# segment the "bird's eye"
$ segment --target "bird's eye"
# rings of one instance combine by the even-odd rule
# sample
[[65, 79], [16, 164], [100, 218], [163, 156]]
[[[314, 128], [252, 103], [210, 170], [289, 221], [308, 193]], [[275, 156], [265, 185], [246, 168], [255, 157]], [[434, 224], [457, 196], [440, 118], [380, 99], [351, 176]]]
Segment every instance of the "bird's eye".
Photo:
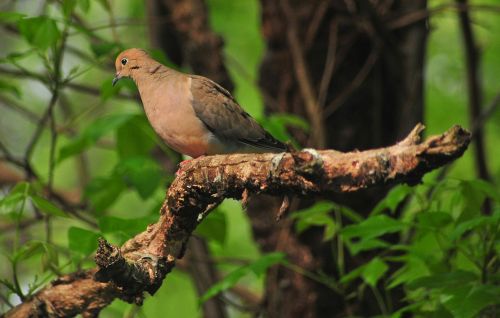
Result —
[[128, 61], [126, 58], [124, 58], [121, 60], [121, 64], [123, 65], [126, 65]]

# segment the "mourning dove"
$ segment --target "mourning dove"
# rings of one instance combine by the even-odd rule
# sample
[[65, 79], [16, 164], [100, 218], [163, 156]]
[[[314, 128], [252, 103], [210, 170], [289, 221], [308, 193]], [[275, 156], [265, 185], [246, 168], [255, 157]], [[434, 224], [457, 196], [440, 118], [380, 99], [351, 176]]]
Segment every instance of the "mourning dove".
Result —
[[227, 90], [209, 79], [201, 76], [185, 74], [167, 67], [151, 58], [144, 50], [133, 48], [119, 54], [115, 63], [116, 75], [113, 81], [113, 86], [120, 78], [129, 77], [133, 79], [138, 88], [147, 118], [158, 135], [172, 148], [181, 153], [195, 158], [206, 155], [247, 152], [281, 152], [286, 150], [286, 145], [274, 138], [266, 131], [246, 112], [242, 108]]

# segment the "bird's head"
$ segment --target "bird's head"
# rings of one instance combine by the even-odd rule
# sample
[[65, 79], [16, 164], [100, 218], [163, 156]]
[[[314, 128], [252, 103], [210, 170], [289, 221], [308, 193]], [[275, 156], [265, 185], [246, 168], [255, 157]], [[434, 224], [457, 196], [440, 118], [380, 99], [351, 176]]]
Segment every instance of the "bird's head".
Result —
[[115, 61], [116, 74], [113, 80], [113, 87], [121, 78], [128, 77], [133, 77], [133, 73], [143, 67], [149, 56], [144, 50], [136, 48], [132, 48], [124, 51], [120, 53], [117, 57]]

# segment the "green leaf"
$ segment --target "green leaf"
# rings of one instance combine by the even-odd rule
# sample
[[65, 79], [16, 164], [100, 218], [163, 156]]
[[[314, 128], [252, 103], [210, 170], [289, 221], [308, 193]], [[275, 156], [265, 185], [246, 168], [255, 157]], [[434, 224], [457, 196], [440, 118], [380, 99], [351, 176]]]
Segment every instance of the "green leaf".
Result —
[[491, 305], [496, 305], [500, 304], [500, 286], [484, 285], [470, 287], [468, 286], [459, 286], [449, 291], [451, 296], [451, 297], [445, 300], [444, 303], [445, 307], [452, 313], [455, 318], [468, 318], [477, 317], [480, 311]]
[[12, 257], [13, 261], [13, 263], [17, 263], [21, 261], [23, 261], [43, 252], [44, 252], [45, 249], [43, 245], [47, 243], [45, 243], [40, 241], [30, 241], [20, 247], [18, 251], [16, 251]]
[[13, 187], [9, 194], [0, 200], [0, 214], [5, 214], [18, 213], [20, 214], [24, 211], [19, 211], [18, 206], [26, 200], [29, 196], [31, 191], [31, 187], [29, 183], [25, 182], [20, 182]]
[[62, 7], [63, 13], [66, 18], [70, 17], [75, 8], [78, 3], [77, 0], [64, 0], [62, 3]]
[[439, 273], [419, 278], [407, 284], [407, 287], [411, 289], [424, 288], [434, 289], [451, 288], [455, 288], [478, 280], [477, 275], [471, 272], [462, 270], [458, 270], [456, 271], [443, 273]]
[[8, 82], [1, 80], [0, 81], [0, 91], [4, 91], [9, 93], [13, 95], [18, 98], [22, 97], [21, 96], [21, 92], [18, 86], [12, 83], [13, 82]]
[[389, 268], [387, 264], [382, 260], [380, 258], [376, 257], [369, 262], [364, 268], [361, 274], [361, 276], [366, 283], [372, 287], [376, 287], [377, 283], [380, 279], [387, 271]]
[[408, 255], [410, 256], [404, 256], [405, 264], [392, 275], [390, 284], [388, 286], [388, 290], [398, 286], [403, 283], [405, 284], [413, 281], [426, 275], [429, 271], [426, 263], [422, 258]]
[[494, 215], [488, 216], [479, 216], [460, 223], [456, 226], [450, 235], [450, 240], [456, 240], [460, 238], [465, 232], [473, 230], [473, 229], [487, 225], [494, 224], [500, 220], [500, 213], [495, 213]]
[[114, 173], [122, 178], [125, 184], [129, 185], [136, 189], [142, 199], [146, 199], [153, 195], [155, 191], [158, 187], [164, 175], [162, 170], [158, 163], [151, 159], [146, 157], [134, 157], [122, 160], [115, 168]]
[[462, 182], [467, 184], [471, 187], [480, 192], [486, 196], [496, 201], [500, 201], [500, 192], [496, 186], [491, 183], [481, 179], [474, 179], [472, 180], [462, 181]]
[[0, 12], [0, 23], [16, 23], [24, 17], [26, 16], [25, 14], [14, 12], [2, 11], [4, 12]]
[[118, 128], [130, 119], [135, 114], [121, 114], [117, 115], [109, 116], [97, 119], [97, 120], [84, 129], [83, 133], [75, 139], [71, 141], [60, 149], [58, 158], [58, 162], [60, 162], [83, 151], [96, 143], [104, 135]]
[[[402, 314], [416, 310], [420, 309], [419, 308], [422, 304], [418, 302], [417, 303], [413, 303], [409, 305], [403, 307], [399, 309], [391, 314], [390, 318], [397, 318], [406, 317]], [[437, 316], [443, 318], [449, 318], [446, 316]], [[431, 318], [430, 316], [426, 315], [424, 317]]]
[[52, 270], [50, 269], [58, 268], [59, 264], [59, 258], [58, 251], [55, 245], [44, 242], [43, 246], [44, 250], [44, 252], [42, 255], [42, 267], [43, 271]]
[[225, 241], [227, 232], [227, 222], [225, 213], [219, 209], [215, 209], [217, 210], [211, 212], [197, 227], [194, 233], [201, 236], [214, 241], [221, 245], [223, 245]]
[[295, 227], [297, 232], [301, 233], [309, 228], [313, 226], [325, 226], [324, 241], [331, 239], [335, 233], [335, 224], [333, 218], [331, 218], [329, 214], [335, 206], [335, 204], [331, 202], [325, 201], [321, 201], [316, 203], [312, 206], [305, 209], [294, 212], [291, 216], [292, 219], [296, 219]]
[[36, 52], [36, 50], [32, 49], [30, 49], [23, 52], [14, 52], [9, 54], [3, 58], [0, 58], [0, 63], [18, 63], [18, 61]]
[[366, 264], [360, 266], [346, 274], [341, 277], [340, 280], [341, 283], [344, 284], [348, 283], [360, 277], [363, 272], [365, 267], [366, 267]]
[[200, 297], [199, 302], [201, 304], [222, 292], [231, 288], [237, 284], [239, 280], [251, 272], [250, 268], [245, 266], [238, 268], [227, 275], [221, 280], [213, 285]]
[[147, 119], [143, 114], [140, 114], [132, 117], [117, 129], [116, 134], [116, 144], [119, 155], [123, 159], [128, 157], [145, 156], [149, 156], [156, 143], [156, 136]]
[[267, 270], [270, 267], [276, 264], [282, 264], [286, 263], [286, 254], [285, 254], [281, 252], [272, 252], [274, 253], [269, 253], [262, 256], [252, 263], [249, 266], [253, 273], [259, 276], [263, 275]]
[[292, 136], [288, 132], [287, 127], [292, 127], [301, 129], [306, 132], [309, 130], [309, 125], [307, 121], [300, 117], [292, 114], [273, 114], [265, 118], [259, 120], [259, 121], [267, 131], [268, 131], [277, 139], [285, 142], [291, 140], [296, 148], [300, 148], [296, 142], [292, 140]]
[[101, 235], [99, 233], [85, 229], [77, 227], [70, 227], [67, 232], [68, 242], [68, 246], [70, 250], [81, 254], [86, 256], [89, 255], [96, 250], [98, 243], [98, 239]]
[[370, 215], [376, 215], [381, 213], [388, 209], [392, 214], [399, 205], [407, 196], [413, 192], [412, 186], [404, 185], [398, 185], [391, 189], [384, 199], [381, 200], [372, 211]]
[[102, 177], [93, 179], [86, 187], [84, 193], [85, 198], [89, 199], [90, 203], [94, 210], [98, 213], [103, 211], [109, 207], [118, 199], [120, 195], [126, 188], [126, 186], [123, 181], [115, 176], [113, 176], [106, 178]]
[[17, 207], [20, 203], [26, 199], [26, 198], [23, 194], [19, 193], [11, 193], [5, 197], [1, 200], [0, 201], [0, 213], [4, 214], [8, 214], [12, 213], [17, 212]]
[[352, 255], [354, 256], [363, 251], [371, 250], [373, 249], [384, 248], [390, 246], [389, 244], [381, 240], [373, 238], [374, 239], [367, 239], [361, 240], [357, 242], [346, 242], [347, 245]]
[[387, 233], [391, 233], [398, 232], [405, 228], [405, 225], [401, 222], [385, 215], [377, 215], [373, 216], [358, 224], [351, 225], [344, 227], [341, 232], [344, 238], [348, 238], [359, 237], [365, 239], [369, 239], [377, 237]]
[[440, 229], [451, 223], [453, 220], [450, 214], [445, 212], [421, 212], [423, 213], [417, 215], [417, 218], [420, 225], [428, 228], [435, 229]]
[[69, 217], [69, 215], [51, 202], [44, 198], [40, 196], [36, 195], [31, 195], [31, 199], [35, 206], [39, 208], [41, 211], [50, 215], [61, 217]]
[[352, 209], [348, 207], [336, 204], [335, 203], [335, 208], [336, 212], [338, 210], [340, 213], [342, 215], [354, 223], [358, 223], [364, 220], [364, 217], [359, 214]]
[[267, 269], [273, 265], [286, 262], [285, 254], [277, 252], [268, 254], [262, 256], [254, 262], [248, 265], [243, 266], [238, 268], [227, 275], [221, 280], [212, 286], [200, 297], [199, 302], [200, 304], [206, 301], [216, 295], [236, 285], [239, 280], [248, 274], [252, 272], [258, 276], [263, 274]]
[[21, 33], [30, 44], [39, 49], [44, 50], [54, 45], [58, 40], [60, 36], [60, 32], [57, 26], [56, 21], [48, 17], [42, 16], [31, 18], [26, 18], [19, 20], [18, 25], [19, 29]]
[[461, 181], [459, 185], [459, 191], [456, 191], [457, 198], [459, 203], [458, 206], [460, 213], [458, 218], [458, 222], [463, 222], [474, 218], [481, 215], [481, 208], [486, 197], [486, 195], [478, 184], [473, 182], [465, 181]]

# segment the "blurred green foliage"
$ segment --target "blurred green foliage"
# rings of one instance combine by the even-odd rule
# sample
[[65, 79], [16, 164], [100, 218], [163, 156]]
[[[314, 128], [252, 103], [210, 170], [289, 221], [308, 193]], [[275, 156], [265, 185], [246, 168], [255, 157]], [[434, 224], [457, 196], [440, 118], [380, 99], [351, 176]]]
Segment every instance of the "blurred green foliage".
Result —
[[[3, 188], [0, 203], [1, 246], [0, 265], [0, 312], [8, 309], [7, 301], [16, 304], [58, 275], [93, 266], [92, 256], [99, 235], [119, 245], [156, 220], [166, 187], [173, 178], [150, 154], [154, 148], [160, 149], [163, 156], [176, 160], [176, 155], [159, 142], [133, 97], [137, 92], [132, 82], [123, 81], [112, 87], [114, 56], [128, 46], [149, 48], [143, 1], [136, 0], [115, 1], [68, 0], [61, 2], [14, 1], [0, 15], [2, 34], [0, 62], [0, 107], [9, 104], [0, 117], [0, 141], [14, 158], [22, 157], [56, 90], [58, 105], [53, 114], [56, 138], [46, 129], [39, 135], [29, 162], [37, 176], [28, 182], [20, 182], [10, 188]], [[229, 199], [206, 218], [195, 234], [205, 238], [224, 278], [200, 298], [189, 276], [178, 269], [173, 271], [156, 295], [147, 299], [141, 309], [117, 300], [102, 312], [102, 317], [121, 317], [136, 314], [145, 317], [168, 316], [201, 317], [199, 303], [238, 284], [257, 294], [262, 294], [262, 277], [268, 267], [278, 263], [322, 284], [351, 301], [369, 292], [375, 297], [384, 316], [400, 317], [406, 312], [425, 317], [471, 317], [500, 305], [499, 268], [500, 195], [496, 187], [474, 178], [473, 156], [470, 151], [454, 164], [448, 179], [437, 184], [432, 173], [419, 187], [397, 186], [365, 217], [332, 202], [323, 201], [291, 215], [298, 233], [317, 227], [324, 228], [324, 244], [331, 244], [340, 277], [306, 271], [289, 262], [284, 255], [277, 253], [261, 255], [252, 239], [248, 223], [239, 203]], [[308, 123], [294, 115], [280, 114], [264, 117], [261, 97], [256, 82], [258, 69], [264, 50], [260, 29], [258, 1], [208, 0], [211, 26], [224, 37], [227, 66], [236, 85], [236, 98], [274, 135], [283, 140], [290, 139], [286, 125], [308, 130]], [[429, 134], [440, 133], [454, 124], [468, 126], [467, 103], [463, 54], [455, 10], [445, 10], [432, 16], [426, 68], [426, 123]], [[497, 13], [477, 9], [473, 14], [477, 36], [483, 50], [482, 63], [485, 105], [499, 92], [498, 77], [500, 73], [500, 20]], [[500, 113], [496, 112], [485, 126], [489, 166], [496, 182], [500, 176], [500, 158], [497, 145], [500, 141]], [[81, 196], [85, 209], [67, 211], [64, 204], [47, 195], [48, 190], [71, 193], [73, 189]], [[393, 310], [383, 291], [403, 287], [410, 305], [398, 311]], [[364, 255], [369, 261], [356, 268], [346, 268], [344, 250], [353, 255]], [[487, 198], [494, 207], [490, 215], [481, 215], [481, 208]], [[389, 244], [387, 235], [399, 238], [399, 244]], [[430, 8], [451, 2], [433, 0]], [[80, 17], [84, 23], [72, 23], [71, 14]], [[168, 64], [165, 57], [155, 50], [154, 56]], [[231, 316], [249, 316], [234, 309]], [[395, 212], [402, 202], [406, 202], [404, 211]], [[28, 224], [30, 220], [40, 221], [34, 225]], [[59, 66], [56, 56], [63, 57]], [[494, 0], [480, 2], [496, 4]], [[343, 218], [349, 225], [338, 222]]]

